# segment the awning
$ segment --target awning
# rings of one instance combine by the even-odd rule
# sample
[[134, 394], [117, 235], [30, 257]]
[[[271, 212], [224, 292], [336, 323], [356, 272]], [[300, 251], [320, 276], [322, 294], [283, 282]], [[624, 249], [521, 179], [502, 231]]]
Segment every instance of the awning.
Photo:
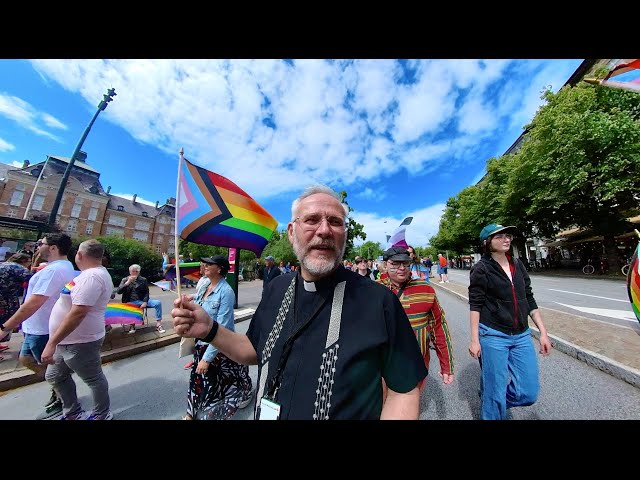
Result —
[[568, 244], [569, 243], [565, 240], [558, 240], [552, 242], [541, 245], [538, 246], [541, 247], [553, 247], [564, 246]]
[[568, 236], [577, 235], [584, 233], [583, 229], [577, 228], [574, 228], [562, 231], [557, 234], [557, 237], [564, 237]]

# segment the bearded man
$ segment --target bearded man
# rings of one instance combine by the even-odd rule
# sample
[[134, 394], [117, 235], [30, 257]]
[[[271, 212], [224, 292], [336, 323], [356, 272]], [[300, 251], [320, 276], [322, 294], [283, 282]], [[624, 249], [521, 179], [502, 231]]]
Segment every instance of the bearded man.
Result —
[[[316, 185], [306, 189], [292, 204], [292, 218], [288, 225], [288, 237], [301, 266], [294, 275], [280, 275], [268, 284], [246, 334], [232, 332], [216, 323], [197, 305], [183, 297], [175, 301], [172, 313], [175, 331], [181, 336], [202, 338], [239, 364], [259, 365], [258, 387], [255, 419], [417, 419], [419, 415], [419, 384], [428, 374], [408, 319], [397, 297], [383, 286], [344, 268], [342, 262], [346, 246], [348, 208], [334, 191], [326, 186]], [[383, 406], [382, 378], [390, 390]]]

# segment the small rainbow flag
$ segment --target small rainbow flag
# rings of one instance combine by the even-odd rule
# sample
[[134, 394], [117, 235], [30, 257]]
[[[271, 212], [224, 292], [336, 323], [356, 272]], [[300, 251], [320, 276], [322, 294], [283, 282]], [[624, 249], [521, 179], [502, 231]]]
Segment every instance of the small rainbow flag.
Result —
[[639, 243], [630, 262], [630, 269], [627, 278], [627, 287], [629, 299], [633, 310], [637, 319], [640, 323], [640, 264], [639, 260], [640, 252], [640, 243]]
[[128, 324], [137, 323], [142, 324], [143, 320], [143, 312], [141, 308], [135, 304], [125, 303], [117, 303], [108, 303], [105, 312], [105, 324], [111, 325], [116, 324]]
[[227, 178], [194, 165], [181, 155], [180, 161], [185, 163], [179, 168], [180, 174], [178, 186], [177, 229], [181, 238], [194, 243], [241, 249], [252, 251], [259, 257], [277, 227], [278, 222], [261, 206], [243, 190]]
[[61, 294], [70, 294], [71, 290], [75, 285], [75, 284], [74, 280], [72, 280], [66, 284], [61, 291]]

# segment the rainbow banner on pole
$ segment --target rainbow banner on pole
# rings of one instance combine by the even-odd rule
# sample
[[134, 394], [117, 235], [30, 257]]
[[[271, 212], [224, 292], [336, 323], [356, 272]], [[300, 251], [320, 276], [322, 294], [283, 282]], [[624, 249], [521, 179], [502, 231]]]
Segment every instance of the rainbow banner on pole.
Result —
[[639, 243], [633, 255], [630, 265], [630, 269], [627, 278], [627, 291], [633, 312], [640, 323], [640, 264], [639, 260], [640, 250], [640, 243]]
[[105, 312], [105, 324], [111, 325], [116, 324], [143, 324], [143, 312], [141, 308], [135, 304], [125, 303], [108, 303]]
[[259, 257], [277, 227], [278, 222], [261, 206], [243, 190], [227, 178], [197, 166], [183, 157], [184, 164], [180, 171], [177, 213], [177, 230], [182, 239], [193, 243], [241, 249], [252, 251]]

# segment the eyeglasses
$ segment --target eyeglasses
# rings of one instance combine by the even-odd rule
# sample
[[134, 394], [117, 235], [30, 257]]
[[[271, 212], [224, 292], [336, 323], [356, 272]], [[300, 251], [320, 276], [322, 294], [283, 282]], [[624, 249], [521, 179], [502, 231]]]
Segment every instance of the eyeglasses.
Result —
[[347, 223], [344, 218], [336, 216], [327, 216], [314, 213], [310, 213], [303, 216], [299, 216], [293, 221], [300, 221], [301, 226], [308, 231], [316, 230], [319, 227], [323, 220], [326, 220], [330, 227], [335, 230], [345, 230]]
[[50, 245], [41, 241], [39, 241], [36, 243], [36, 247], [38, 247], [38, 248], [42, 246], [48, 246]]
[[390, 261], [387, 261], [388, 267], [394, 269], [400, 269], [402, 266], [404, 269], [408, 269], [410, 266], [410, 262], [402, 262], [398, 263]]
[[505, 240], [505, 239], [510, 241], [513, 240], [513, 235], [511, 234], [495, 234], [493, 238], [500, 240]]
[[367, 260], [363, 259], [359, 260], [356, 262], [357, 264], [362, 263], [367, 263]]

